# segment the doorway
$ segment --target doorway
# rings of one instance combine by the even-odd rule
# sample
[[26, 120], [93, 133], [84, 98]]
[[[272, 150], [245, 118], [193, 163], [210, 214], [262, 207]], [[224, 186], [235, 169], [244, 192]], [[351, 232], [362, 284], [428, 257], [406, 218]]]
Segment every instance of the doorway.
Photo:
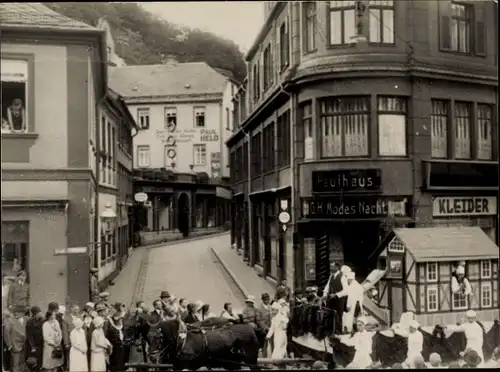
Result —
[[376, 268], [377, 257], [369, 258], [374, 249], [376, 249], [379, 243], [379, 235], [380, 221], [360, 221], [358, 222], [344, 222], [340, 230], [340, 234], [344, 253], [344, 263], [350, 267], [356, 274], [359, 280], [364, 280], [374, 268]]
[[178, 210], [177, 208], [178, 216], [178, 227], [180, 232], [182, 233], [183, 237], [187, 237], [189, 234], [189, 228], [190, 204], [189, 199], [186, 193], [180, 193], [178, 200]]

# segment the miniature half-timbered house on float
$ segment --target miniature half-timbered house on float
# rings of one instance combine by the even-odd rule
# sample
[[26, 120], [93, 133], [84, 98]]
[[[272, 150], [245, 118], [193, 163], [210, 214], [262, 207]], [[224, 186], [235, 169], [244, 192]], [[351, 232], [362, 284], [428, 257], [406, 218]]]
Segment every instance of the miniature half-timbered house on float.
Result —
[[377, 272], [386, 271], [375, 287], [378, 292], [374, 302], [389, 315], [390, 324], [398, 321], [404, 312], [413, 312], [422, 326], [430, 326], [452, 324], [463, 321], [465, 312], [470, 309], [475, 310], [480, 321], [493, 321], [499, 318], [499, 247], [478, 227], [432, 227], [430, 228], [399, 228], [392, 231], [379, 246], [378, 251], [384, 250], [379, 256]]

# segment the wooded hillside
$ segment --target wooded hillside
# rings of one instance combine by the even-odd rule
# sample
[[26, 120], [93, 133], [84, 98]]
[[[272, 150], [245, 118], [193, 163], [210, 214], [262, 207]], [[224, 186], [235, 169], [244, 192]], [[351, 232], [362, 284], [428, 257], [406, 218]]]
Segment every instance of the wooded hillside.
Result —
[[177, 25], [156, 17], [135, 3], [42, 3], [52, 9], [64, 15], [94, 26], [99, 18], [105, 17], [112, 29], [112, 33], [115, 41], [117, 54], [124, 59], [126, 63], [131, 65], [152, 64], [157, 64], [161, 62], [161, 55], [175, 54], [180, 62], [199, 62], [203, 61], [214, 67], [224, 69], [231, 72], [236, 80], [242, 81], [246, 74], [246, 69], [242, 54], [235, 43], [210, 33]]

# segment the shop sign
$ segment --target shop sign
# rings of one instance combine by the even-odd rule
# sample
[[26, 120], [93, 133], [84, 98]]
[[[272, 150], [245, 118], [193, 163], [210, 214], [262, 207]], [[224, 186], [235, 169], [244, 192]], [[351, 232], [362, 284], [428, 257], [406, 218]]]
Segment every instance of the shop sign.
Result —
[[488, 197], [435, 197], [433, 201], [433, 216], [436, 217], [470, 216], [482, 216], [497, 215], [497, 198], [492, 196]]
[[202, 129], [200, 132], [200, 141], [203, 142], [215, 142], [219, 141], [219, 136], [216, 130], [214, 129]]
[[160, 140], [165, 144], [170, 146], [178, 142], [184, 142], [184, 143], [192, 141], [197, 133], [197, 130], [193, 128], [183, 129], [178, 129], [178, 128], [173, 131], [165, 130], [157, 130], [155, 133], [156, 137]]
[[374, 191], [379, 191], [381, 187], [381, 173], [380, 169], [358, 169], [354, 170], [343, 170], [313, 171], [312, 174], [312, 193], [334, 193]]
[[408, 199], [403, 197], [392, 199], [374, 196], [359, 197], [351, 196], [345, 196], [343, 197], [305, 198], [301, 199], [302, 211], [302, 217], [306, 218], [341, 219], [353, 219], [378, 218], [390, 216], [401, 217], [407, 215], [407, 209]]

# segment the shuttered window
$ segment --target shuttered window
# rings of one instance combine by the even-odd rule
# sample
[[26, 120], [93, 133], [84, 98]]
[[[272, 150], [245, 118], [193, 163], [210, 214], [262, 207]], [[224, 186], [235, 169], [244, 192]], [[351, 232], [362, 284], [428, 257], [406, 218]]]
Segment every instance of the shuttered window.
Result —
[[442, 51], [446, 51], [467, 54], [474, 54], [478, 56], [482, 56], [486, 55], [486, 38], [485, 9], [484, 11], [485, 2], [467, 3], [456, 1], [451, 1], [441, 0], [438, 2], [439, 8], [439, 29], [440, 47]]
[[477, 104], [477, 142], [478, 160], [492, 160], [492, 116], [493, 110], [491, 105], [483, 104]]

